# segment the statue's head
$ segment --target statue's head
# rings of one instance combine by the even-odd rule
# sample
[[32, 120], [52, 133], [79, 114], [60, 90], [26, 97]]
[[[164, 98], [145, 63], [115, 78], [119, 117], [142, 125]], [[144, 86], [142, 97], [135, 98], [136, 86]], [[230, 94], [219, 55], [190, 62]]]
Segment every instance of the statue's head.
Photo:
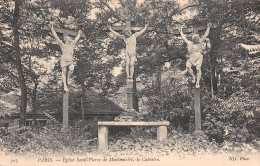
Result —
[[199, 34], [193, 34], [192, 37], [192, 41], [195, 45], [196, 44], [200, 43], [199, 39], [200, 41], [200, 37]]
[[64, 39], [65, 43], [69, 43], [72, 42], [72, 38], [67, 35], [67, 36], [64, 37]]
[[126, 38], [128, 38], [132, 36], [131, 30], [127, 28], [123, 30], [123, 33]]

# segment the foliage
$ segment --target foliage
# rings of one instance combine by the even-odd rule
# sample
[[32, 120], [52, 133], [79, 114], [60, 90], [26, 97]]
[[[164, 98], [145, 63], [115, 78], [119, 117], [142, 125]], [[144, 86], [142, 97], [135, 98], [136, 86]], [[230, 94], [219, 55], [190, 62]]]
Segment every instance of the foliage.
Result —
[[[255, 80], [246, 80], [254, 85], [247, 87], [247, 89], [242, 89], [225, 99], [218, 97], [213, 98], [206, 88], [201, 87], [201, 99], [202, 121], [202, 128], [211, 141], [215, 141], [221, 144], [224, 140], [236, 142], [250, 142], [254, 139], [259, 137], [259, 124], [257, 123], [259, 120], [259, 109], [257, 106], [259, 95], [259, 91], [255, 91], [251, 93], [254, 90], [260, 85], [254, 84]], [[148, 106], [145, 114], [143, 115], [145, 120], [149, 121], [166, 120], [170, 121], [171, 127], [189, 133], [194, 131], [194, 109], [192, 97], [194, 95], [190, 87], [189, 89], [190, 84], [185, 85], [179, 83], [184, 82], [185, 78], [180, 79], [173, 84], [168, 84], [171, 78], [167, 77], [162, 80], [161, 92], [156, 91], [157, 86], [151, 86], [148, 88], [143, 90], [144, 95], [150, 96], [148, 101], [144, 104]], [[243, 76], [240, 81], [240, 78], [237, 83], [241, 84], [243, 81]], [[167, 73], [171, 75], [169, 70]]]
[[192, 106], [191, 97], [193, 97], [189, 94], [191, 93], [190, 89], [186, 86], [179, 86], [175, 87], [170, 84], [165, 87], [163, 87], [160, 93], [161, 94], [153, 95], [148, 95], [150, 96], [148, 102], [145, 104], [149, 106], [148, 110], [148, 114], [144, 115], [145, 120], [150, 121], [166, 120], [169, 121], [172, 126], [172, 127], [176, 128], [180, 127], [186, 130], [186, 131], [189, 130], [189, 126], [192, 114]]
[[[186, 134], [172, 130], [169, 131], [168, 139], [164, 141], [155, 140], [156, 130], [151, 129], [147, 129], [141, 128], [136, 128], [131, 131], [130, 135], [109, 138], [109, 146], [108, 144], [109, 151], [105, 151], [103, 155], [108, 156], [138, 156], [140, 157], [150, 155], [154, 157], [165, 157], [170, 156], [180, 158], [188, 158], [192, 156], [201, 156], [205, 155], [209, 156], [220, 155], [237, 152], [244, 154], [253, 154], [257, 153], [257, 148], [260, 146], [249, 143], [237, 143], [226, 141], [222, 144], [219, 144], [213, 141], [209, 141], [207, 135], [203, 134]], [[95, 154], [97, 146], [97, 139], [92, 137], [87, 126], [83, 127], [80, 127], [76, 125], [67, 132], [62, 132], [61, 126], [51, 124], [51, 126], [46, 126], [38, 130], [38, 132], [29, 128], [18, 131], [12, 131], [0, 138], [1, 144], [1, 152], [7, 155], [10, 154], [25, 156], [54, 155], [56, 154], [69, 155]]]
[[31, 154], [43, 155], [48, 154], [50, 155], [62, 153], [71, 154], [81, 154], [86, 152], [90, 152], [94, 149], [93, 144], [96, 144], [96, 140], [95, 138], [97, 134], [95, 126], [97, 122], [94, 120], [88, 122], [88, 124], [77, 123], [69, 128], [69, 131], [65, 132], [62, 130], [62, 126], [58, 124], [51, 123], [46, 126], [38, 128], [34, 128], [28, 127], [22, 129], [22, 130], [17, 127], [12, 129], [11, 131], [6, 133], [6, 134], [1, 136], [2, 145], [1, 149], [7, 154], [14, 154], [18, 155]]
[[[84, 96], [84, 88], [93, 88], [104, 95], [117, 92], [121, 85], [125, 84], [124, 72], [117, 77], [112, 74], [114, 67], [124, 67], [123, 55], [124, 41], [116, 40], [102, 28], [107, 24], [119, 24], [124, 25], [125, 20], [131, 20], [133, 26], [144, 26], [147, 22], [154, 30], [141, 36], [137, 41], [137, 62], [135, 68], [137, 78], [140, 77], [142, 84], [137, 92], [139, 99], [147, 99], [143, 103], [144, 109], [142, 115], [146, 121], [169, 120], [171, 125], [168, 129], [176, 129], [166, 142], [160, 142], [149, 139], [156, 137], [155, 129], [141, 128], [132, 129], [130, 136], [118, 139], [112, 139], [109, 146], [111, 154], [134, 154], [139, 155], [149, 152], [161, 155], [167, 155], [175, 152], [184, 155], [193, 155], [213, 153], [222, 153], [226, 151], [247, 152], [254, 153], [255, 149], [253, 143], [259, 147], [260, 130], [259, 89], [259, 54], [248, 55], [238, 44], [259, 44], [259, 2], [252, 0], [244, 1], [228, 0], [203, 0], [189, 1], [188, 6], [182, 7], [175, 1], [148, 0], [140, 3], [136, 0], [120, 0], [115, 6], [111, 0], [99, 0], [95, 1], [85, 0], [58, 0], [54, 1], [48, 0], [24, 0], [20, 5], [20, 14], [18, 18], [20, 45], [14, 35], [13, 25], [14, 19], [14, 1], [6, 1], [1, 2], [0, 27], [0, 84], [1, 96], [21, 86], [16, 66], [21, 65], [21, 71], [24, 75], [26, 89], [31, 95], [34, 89], [38, 91], [37, 96], [38, 109], [48, 110], [53, 109], [61, 110], [61, 90], [60, 67], [57, 61], [61, 53], [58, 46], [49, 32], [43, 31], [42, 27], [56, 20], [55, 26], [75, 31], [81, 29], [87, 37], [80, 41], [75, 51], [75, 55], [77, 63], [71, 87], [77, 92], [82, 91]], [[36, 130], [31, 128], [21, 129], [17, 128], [18, 131], [2, 132], [6, 135], [1, 135], [1, 148], [6, 153], [22, 154], [27, 152], [44, 154], [61, 152], [82, 154], [86, 152], [95, 151], [97, 130], [96, 121], [87, 125], [79, 124], [74, 124], [68, 133], [64, 133], [59, 125], [49, 125]], [[204, 59], [202, 69], [203, 77], [201, 81], [201, 96], [202, 128], [207, 136], [190, 135], [194, 130], [193, 85], [183, 73], [185, 61], [186, 47], [170, 29], [175, 28], [182, 23], [188, 26], [205, 25], [208, 21], [217, 26], [211, 28], [210, 35], [210, 45], [203, 55]], [[72, 107], [79, 109], [80, 95], [71, 95]], [[21, 62], [16, 64], [14, 41], [20, 49]], [[177, 19], [190, 11], [197, 13], [192, 19]], [[1, 101], [1, 115], [14, 111], [5, 109], [6, 104]], [[51, 65], [52, 71], [47, 72], [47, 66], [53, 59], [56, 61]], [[98, 10], [95, 16], [90, 17], [90, 13], [94, 8]], [[21, 99], [28, 98], [26, 94]]]
[[[245, 142], [252, 141], [253, 137], [259, 138], [259, 134], [258, 132], [260, 127], [258, 122], [259, 120], [259, 110], [256, 103], [258, 102], [256, 98], [254, 98], [255, 94], [251, 94], [244, 92], [240, 93], [240, 94], [232, 96], [230, 99], [226, 100], [217, 99], [213, 102], [214, 104], [205, 109], [203, 113], [204, 120], [203, 127], [206, 133], [210, 139], [214, 139], [219, 142], [226, 140], [237, 142]], [[251, 126], [254, 126], [252, 130]]]

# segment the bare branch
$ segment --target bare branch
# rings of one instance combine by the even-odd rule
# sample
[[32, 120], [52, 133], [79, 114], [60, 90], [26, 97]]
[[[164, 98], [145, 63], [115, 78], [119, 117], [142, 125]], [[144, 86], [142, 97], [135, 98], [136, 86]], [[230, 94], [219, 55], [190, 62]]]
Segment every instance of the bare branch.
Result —
[[[189, 5], [191, 6], [187, 6], [179, 10], [180, 11], [175, 12], [175, 14], [183, 11], [184, 10], [188, 9], [188, 8], [200, 6], [201, 5]], [[174, 14], [173, 13], [173, 15], [174, 15]]]

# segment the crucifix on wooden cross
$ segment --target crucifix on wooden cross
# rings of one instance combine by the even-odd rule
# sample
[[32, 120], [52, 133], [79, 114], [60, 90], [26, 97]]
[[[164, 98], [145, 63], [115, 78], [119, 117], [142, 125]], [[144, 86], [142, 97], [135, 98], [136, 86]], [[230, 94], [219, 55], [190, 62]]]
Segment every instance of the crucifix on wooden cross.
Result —
[[[194, 98], [195, 118], [195, 128], [196, 132], [200, 132], [201, 130], [201, 118], [200, 97], [200, 88], [199, 90], [200, 85], [199, 84], [201, 76], [201, 67], [203, 60], [203, 56], [200, 51], [201, 46], [203, 41], [205, 41], [209, 33], [211, 25], [209, 22], [207, 26], [200, 26], [189, 28], [182, 29], [181, 26], [179, 30], [178, 29], [168, 28], [168, 30], [172, 32], [175, 36], [180, 34], [182, 38], [186, 43], [188, 48], [189, 56], [186, 63], [186, 69], [193, 77], [193, 83], [196, 83], [196, 87], [194, 91]], [[192, 33], [192, 40], [188, 40], [184, 34], [185, 33]], [[196, 77], [194, 74], [191, 68], [192, 66], [196, 67], [197, 72]], [[198, 34], [202, 32], [205, 31], [205, 33], [201, 38]]]
[[[133, 109], [133, 82], [134, 68], [134, 64], [136, 60], [136, 38], [140, 36], [142, 34], [147, 30], [152, 30], [152, 28], [147, 26], [149, 25], [148, 24], [143, 27], [137, 27], [131, 26], [131, 21], [126, 21], [125, 24], [125, 26], [109, 26], [104, 29], [104, 30], [108, 30], [110, 31], [116, 36], [124, 40], [125, 44], [126, 44], [125, 53], [127, 81], [127, 109]], [[117, 32], [115, 31], [122, 31], [122, 35]], [[132, 34], [132, 32], [133, 31], [136, 33]]]
[[[85, 35], [80, 32], [82, 31], [76, 32], [59, 28], [54, 28], [52, 23], [50, 28], [45, 25], [42, 30], [51, 31], [53, 36], [59, 44], [61, 48], [62, 52], [60, 63], [62, 70], [62, 80], [64, 89], [63, 94], [63, 129], [66, 130], [68, 129], [69, 113], [68, 115], [69, 103], [69, 96], [68, 87], [70, 80], [69, 80], [74, 70], [74, 61], [73, 52], [76, 42], [81, 38], [79, 37], [85, 38]], [[58, 36], [57, 33], [62, 34], [64, 42], [61, 41]], [[76, 38], [73, 40], [68, 37], [68, 36], [72, 36]]]
[[[114, 35], [124, 40], [124, 41], [126, 45], [125, 51], [126, 59], [126, 69], [127, 79], [131, 80], [133, 79], [134, 69], [134, 65], [136, 58], [136, 38], [140, 36], [142, 34], [147, 30], [151, 30], [153, 28], [148, 28], [148, 24], [145, 25], [145, 27], [132, 27], [131, 25], [131, 21], [126, 21], [125, 26], [112, 26], [114, 27], [108, 26], [106, 29], [110, 30]], [[115, 31], [122, 31], [122, 35], [117, 32]], [[132, 32], [133, 31], [136, 33], [132, 34]]]

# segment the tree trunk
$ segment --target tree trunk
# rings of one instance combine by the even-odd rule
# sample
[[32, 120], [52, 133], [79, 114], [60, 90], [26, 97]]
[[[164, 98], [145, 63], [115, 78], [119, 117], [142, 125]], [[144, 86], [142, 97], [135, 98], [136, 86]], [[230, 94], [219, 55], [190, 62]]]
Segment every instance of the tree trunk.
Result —
[[211, 69], [212, 84], [211, 86], [213, 87], [213, 91], [216, 95], [218, 93], [218, 89], [217, 82], [218, 84], [217, 69], [217, 56], [216, 54], [212, 54], [211, 62], [213, 63], [211, 63], [212, 71]]
[[156, 87], [157, 94], [161, 94], [161, 65], [157, 67], [156, 76], [155, 80], [156, 78], [156, 85], [157, 89]]
[[19, 30], [18, 32], [19, 27], [18, 24], [19, 16], [21, 1], [19, 0], [15, 0], [15, 7], [13, 17], [13, 23], [12, 25], [14, 33], [14, 45], [16, 60], [16, 67], [18, 71], [19, 78], [21, 91], [21, 95], [20, 112], [20, 126], [25, 126], [26, 118], [27, 97], [27, 90], [24, 77], [23, 70], [21, 62], [21, 57], [19, 43]]
[[[244, 43], [247, 44], [247, 36], [245, 22], [244, 7], [243, 9], [242, 1], [240, 1], [241, 13], [242, 22], [243, 26], [243, 31]], [[245, 60], [247, 61], [245, 61], [247, 64], [248, 60], [247, 62], [248, 57], [248, 53], [249, 52], [245, 51], [245, 57], [246, 55]]]
[[209, 63], [210, 77], [210, 83], [211, 97], [214, 98], [213, 83], [213, 79], [212, 75], [213, 71], [212, 73], [211, 60], [210, 55], [208, 50], [207, 41], [206, 42], [206, 46], [207, 54], [209, 59]]
[[84, 81], [85, 83], [84, 78], [81, 82], [81, 107], [82, 121], [83, 123], [85, 120], [84, 116], [85, 118], [85, 107], [84, 103], [85, 99], [85, 86]]
[[36, 100], [37, 90], [38, 82], [36, 78], [34, 81], [34, 88], [32, 94], [32, 108], [33, 118], [33, 122], [34, 126], [37, 124], [36, 119], [36, 111], [37, 113], [36, 108]]
[[152, 86], [154, 87], [154, 91], [155, 93], [160, 95], [161, 93], [161, 76], [162, 72], [161, 69], [161, 65], [159, 66], [157, 66], [155, 72], [152, 77]]
[[218, 92], [218, 84], [217, 86], [218, 80], [218, 76], [217, 69], [218, 65], [217, 61], [218, 55], [218, 51], [220, 44], [220, 29], [223, 27], [221, 26], [217, 27], [219, 28], [214, 29], [212, 28], [209, 36], [211, 43], [211, 48], [209, 53], [210, 59], [211, 75], [212, 79], [211, 83], [212, 82], [210, 86], [212, 87], [215, 94], [219, 93]]

